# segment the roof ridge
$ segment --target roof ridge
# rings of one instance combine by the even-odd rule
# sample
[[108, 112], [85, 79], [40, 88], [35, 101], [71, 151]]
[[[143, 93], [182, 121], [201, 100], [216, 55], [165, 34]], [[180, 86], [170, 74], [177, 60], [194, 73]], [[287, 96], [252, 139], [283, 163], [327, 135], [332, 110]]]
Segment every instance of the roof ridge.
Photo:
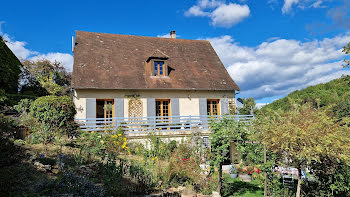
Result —
[[100, 34], [116, 36], [134, 37], [146, 38], [157, 39], [165, 39], [175, 41], [186, 41], [203, 42], [210, 42], [207, 40], [199, 40], [187, 39], [171, 38], [156, 37], [150, 36], [133, 35], [124, 34], [108, 33], [94, 32], [90, 32], [86, 31], [76, 30], [76, 36], [78, 32], [92, 34]]

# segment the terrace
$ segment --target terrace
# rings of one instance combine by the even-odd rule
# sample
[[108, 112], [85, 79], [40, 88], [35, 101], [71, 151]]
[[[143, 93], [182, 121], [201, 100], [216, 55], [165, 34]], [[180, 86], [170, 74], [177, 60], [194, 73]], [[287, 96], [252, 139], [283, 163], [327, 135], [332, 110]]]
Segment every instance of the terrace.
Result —
[[204, 116], [169, 116], [137, 117], [125, 117], [103, 118], [98, 118], [76, 119], [76, 121], [82, 130], [91, 131], [111, 131], [115, 130], [120, 126], [126, 135], [139, 134], [146, 134], [154, 131], [159, 132], [186, 132], [194, 130], [204, 132], [209, 132], [209, 125], [210, 121], [223, 118], [233, 119], [240, 122], [250, 122], [254, 115], [224, 115], [210, 116], [206, 115]]

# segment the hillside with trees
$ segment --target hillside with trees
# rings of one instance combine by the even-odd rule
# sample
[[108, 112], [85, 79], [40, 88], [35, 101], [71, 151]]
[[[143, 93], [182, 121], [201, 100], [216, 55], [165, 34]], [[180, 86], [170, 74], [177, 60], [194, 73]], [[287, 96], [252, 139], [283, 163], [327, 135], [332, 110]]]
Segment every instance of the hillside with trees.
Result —
[[272, 110], [282, 109], [283, 110], [289, 110], [294, 102], [301, 104], [307, 103], [311, 103], [314, 107], [325, 108], [333, 107], [337, 106], [341, 103], [345, 102], [346, 103], [350, 94], [350, 76], [343, 76], [343, 77], [331, 81], [327, 83], [319, 84], [314, 86], [310, 86], [304, 89], [295, 91], [291, 93], [287, 96], [263, 107], [262, 110], [264, 111], [269, 109]]

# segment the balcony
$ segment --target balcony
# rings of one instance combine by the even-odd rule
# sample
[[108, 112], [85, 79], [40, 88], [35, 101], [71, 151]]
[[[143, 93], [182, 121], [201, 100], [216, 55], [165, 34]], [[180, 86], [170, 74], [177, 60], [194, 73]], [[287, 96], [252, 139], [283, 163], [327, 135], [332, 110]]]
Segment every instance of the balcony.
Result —
[[191, 132], [195, 130], [202, 132], [209, 132], [209, 125], [210, 121], [214, 120], [214, 121], [225, 117], [226, 118], [231, 119], [242, 122], [250, 122], [254, 115], [235, 115], [213, 116], [206, 116], [165, 116], [161, 117], [157, 116], [151, 117], [126, 117], [104, 118], [96, 118], [80, 119], [76, 119], [76, 121], [82, 130], [89, 131], [115, 131], [119, 126], [127, 135], [140, 134], [146, 134], [152, 132], [172, 133]]

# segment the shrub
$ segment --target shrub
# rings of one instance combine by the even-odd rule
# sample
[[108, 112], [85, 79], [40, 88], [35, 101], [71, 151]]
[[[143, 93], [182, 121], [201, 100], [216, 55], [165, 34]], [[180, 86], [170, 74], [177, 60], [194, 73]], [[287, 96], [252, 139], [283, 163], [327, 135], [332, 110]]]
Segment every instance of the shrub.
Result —
[[46, 97], [41, 97], [37, 99], [32, 103], [30, 111], [31, 115], [41, 122], [41, 129], [43, 130], [44, 138], [45, 142], [51, 142], [56, 135], [70, 134], [73, 133], [76, 128], [74, 121], [74, 117], [76, 113], [75, 107], [73, 102], [71, 98], [67, 96], [44, 96]]
[[196, 155], [191, 153], [193, 153], [193, 149], [192, 148], [189, 144], [183, 143], [181, 144], [180, 144], [178, 148], [174, 150], [174, 152], [170, 158], [168, 169], [168, 182], [176, 185], [177, 184], [181, 185], [186, 184], [190, 184], [194, 185], [200, 182], [200, 174], [201, 170], [199, 166], [199, 158], [195, 156]]
[[22, 99], [22, 101], [21, 99], [19, 103], [18, 101], [18, 104], [14, 106], [14, 108], [17, 112], [21, 114], [25, 113], [29, 113], [30, 112], [30, 108], [33, 101], [29, 99]]
[[14, 137], [19, 130], [19, 126], [17, 121], [14, 118], [6, 116], [2, 114], [0, 114], [0, 137]]
[[38, 192], [42, 195], [47, 196], [89, 196], [93, 197], [104, 196], [105, 192], [103, 189], [97, 186], [86, 178], [81, 176], [79, 176], [71, 172], [67, 172], [60, 178], [59, 179], [43, 183], [37, 187]]

